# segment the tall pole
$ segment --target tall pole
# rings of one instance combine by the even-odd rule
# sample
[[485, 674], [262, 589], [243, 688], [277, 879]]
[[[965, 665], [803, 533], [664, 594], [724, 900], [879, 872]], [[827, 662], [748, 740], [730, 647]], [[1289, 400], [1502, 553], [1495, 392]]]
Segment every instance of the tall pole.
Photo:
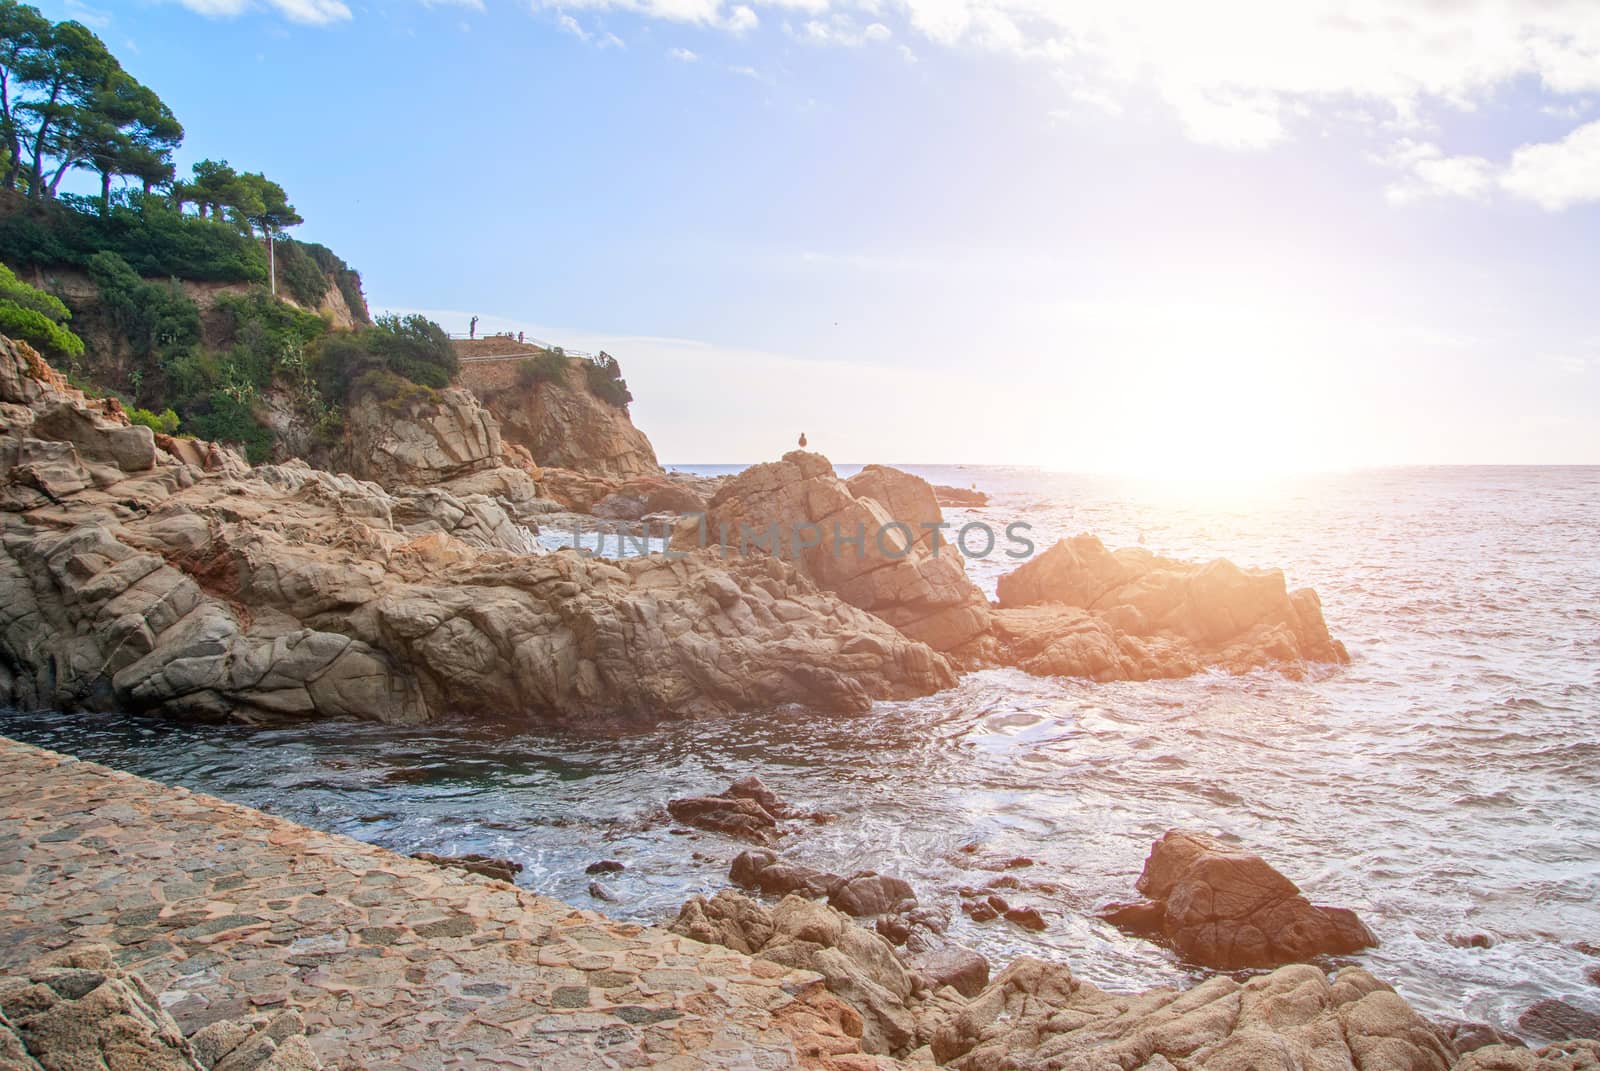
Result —
[[269, 272], [270, 292], [274, 298], [276, 294], [275, 263], [275, 250], [272, 233], [269, 226], [266, 229], [269, 248]]

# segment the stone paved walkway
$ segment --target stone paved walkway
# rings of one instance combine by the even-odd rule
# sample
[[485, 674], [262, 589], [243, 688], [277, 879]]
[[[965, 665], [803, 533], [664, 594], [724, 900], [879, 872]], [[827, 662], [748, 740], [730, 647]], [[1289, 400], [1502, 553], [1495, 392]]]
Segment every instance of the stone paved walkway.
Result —
[[139, 972], [187, 1034], [215, 1020], [287, 1005], [302, 1010], [318, 1055], [329, 1068], [785, 1068], [799, 1065], [821, 1035], [840, 1052], [837, 1006], [815, 977], [656, 930], [625, 924], [499, 883], [427, 864], [190, 791], [166, 786], [0, 737], [0, 969], [21, 965], [47, 950], [87, 941], [109, 944], [122, 964]]

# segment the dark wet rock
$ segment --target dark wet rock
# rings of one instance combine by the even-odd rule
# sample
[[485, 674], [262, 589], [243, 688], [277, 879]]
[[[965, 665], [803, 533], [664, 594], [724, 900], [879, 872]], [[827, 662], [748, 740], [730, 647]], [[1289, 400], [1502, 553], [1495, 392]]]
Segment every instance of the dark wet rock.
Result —
[[602, 860], [591, 864], [585, 869], [585, 873], [589, 875], [610, 874], [622, 872], [626, 869], [625, 864], [614, 860]]
[[1486, 1023], [1449, 1020], [1437, 1024], [1441, 1032], [1458, 1054], [1464, 1054], [1493, 1045], [1525, 1047], [1525, 1042], [1516, 1036], [1505, 1033]]
[[869, 871], [853, 875], [831, 891], [829, 898], [829, 905], [851, 916], [862, 917], [881, 915], [906, 911], [916, 906], [915, 893], [909, 883], [897, 877], [882, 875]]
[[966, 998], [976, 997], [988, 983], [990, 975], [990, 965], [987, 959], [978, 952], [960, 945], [947, 945], [918, 955], [911, 959], [910, 967], [927, 982], [930, 990], [949, 985]]
[[618, 898], [599, 881], [591, 881], [588, 886], [588, 893], [590, 897], [603, 902], [616, 903]]
[[1600, 1039], [1600, 1016], [1576, 1007], [1564, 1001], [1552, 998], [1539, 1001], [1527, 1009], [1518, 1019], [1518, 1026], [1529, 1034], [1552, 1040], [1579, 1039]]
[[962, 911], [974, 921], [980, 923], [992, 921], [1000, 916], [1000, 912], [985, 901], [964, 900], [961, 905]]
[[912, 925], [904, 916], [896, 915], [881, 915], [874, 921], [874, 930], [892, 944], [899, 946], [905, 946], [910, 938], [912, 931]]
[[1317, 956], [1346, 954], [1377, 945], [1373, 935], [1350, 910], [1312, 905], [1290, 880], [1255, 855], [1203, 834], [1173, 830], [1157, 839], [1136, 886], [1149, 902], [1142, 905], [1116, 905], [1104, 916], [1134, 933], [1166, 941], [1191, 962], [1221, 970], [1275, 966], [1304, 961]]
[[443, 867], [452, 868], [514, 884], [516, 875], [524, 869], [523, 865], [512, 860], [492, 857], [477, 853], [470, 853], [458, 856], [443, 856], [428, 852], [413, 853], [412, 858]]
[[1459, 948], [1472, 948], [1487, 949], [1493, 947], [1495, 942], [1491, 936], [1483, 933], [1472, 933], [1470, 934], [1452, 934], [1447, 939], [1450, 944]]
[[769, 843], [778, 836], [777, 819], [754, 800], [721, 796], [708, 796], [675, 799], [668, 802], [667, 807], [670, 814], [679, 821], [696, 827], [763, 844]]
[[765, 845], [775, 840], [782, 832], [778, 825], [780, 820], [802, 819], [823, 820], [829, 817], [797, 807], [782, 799], [755, 776], [747, 776], [734, 782], [720, 794], [671, 800], [667, 805], [668, 812], [680, 822]]
[[1046, 923], [1038, 909], [1031, 906], [1012, 907], [1003, 913], [1003, 917], [1008, 921], [1029, 930], [1037, 932], [1046, 929]]
[[740, 854], [731, 864], [729, 878], [742, 887], [756, 889], [770, 896], [781, 896], [793, 893], [815, 899], [824, 898], [845, 879], [838, 875], [786, 862], [773, 851], [761, 849], [754, 849]]

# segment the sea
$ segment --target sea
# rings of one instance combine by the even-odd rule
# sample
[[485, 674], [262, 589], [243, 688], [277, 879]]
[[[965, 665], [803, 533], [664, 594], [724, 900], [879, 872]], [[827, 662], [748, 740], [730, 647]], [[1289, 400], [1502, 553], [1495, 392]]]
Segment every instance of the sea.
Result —
[[[954, 525], [1027, 523], [1040, 551], [1059, 538], [1090, 531], [1113, 547], [1140, 543], [1162, 555], [1284, 569], [1292, 585], [1316, 588], [1332, 633], [1347, 644], [1353, 661], [1294, 680], [1272, 671], [1111, 685], [993, 670], [966, 675], [954, 690], [845, 717], [794, 708], [619, 732], [543, 726], [514, 711], [408, 729], [359, 722], [191, 726], [131, 715], [0, 712], [0, 733], [170, 783], [186, 786], [403, 852], [484, 853], [520, 861], [524, 887], [649, 924], [672, 919], [686, 897], [727, 888], [727, 863], [743, 846], [711, 833], [683, 834], [662, 810], [668, 798], [716, 791], [752, 773], [790, 800], [837, 816], [784, 837], [786, 857], [841, 873], [870, 869], [910, 879], [924, 905], [951, 912], [951, 937], [1003, 964], [1021, 953], [1068, 962], [1078, 975], [1112, 991], [1192, 984], [1207, 972], [1097, 919], [1096, 908], [1128, 898], [1153, 840], [1170, 827], [1206, 830], [1260, 853], [1318, 902], [1354, 908], [1379, 938], [1379, 947], [1325, 966], [1363, 965], [1428, 1014], [1514, 1027], [1520, 1011], [1548, 996], [1600, 1013], [1599, 960], [1583, 950], [1600, 932], [1600, 468], [1518, 467], [1399, 468], [1203, 482], [1061, 473], [1023, 467], [903, 465], [934, 482], [987, 491], [988, 507], [946, 511]], [[973, 843], [986, 855], [1031, 857], [1009, 899], [1044, 912], [1044, 932], [963, 917], [956, 890], [994, 876], [963, 867]], [[1015, 562], [998, 555], [966, 564], [987, 592]], [[600, 879], [615, 902], [593, 900], [585, 867], [606, 858], [627, 868]], [[707, 475], [739, 470], [739, 465], [676, 466]], [[540, 537], [553, 547], [572, 537], [551, 530]]]

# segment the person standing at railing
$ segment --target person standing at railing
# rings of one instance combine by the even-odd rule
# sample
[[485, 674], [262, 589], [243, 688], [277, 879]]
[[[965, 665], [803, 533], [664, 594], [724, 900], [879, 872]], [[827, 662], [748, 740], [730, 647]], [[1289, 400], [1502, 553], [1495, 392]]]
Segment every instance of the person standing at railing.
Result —
[[475, 315], [471, 317], [469, 325], [469, 339], [475, 339], [475, 333], [477, 324], [479, 320], [478, 316]]

